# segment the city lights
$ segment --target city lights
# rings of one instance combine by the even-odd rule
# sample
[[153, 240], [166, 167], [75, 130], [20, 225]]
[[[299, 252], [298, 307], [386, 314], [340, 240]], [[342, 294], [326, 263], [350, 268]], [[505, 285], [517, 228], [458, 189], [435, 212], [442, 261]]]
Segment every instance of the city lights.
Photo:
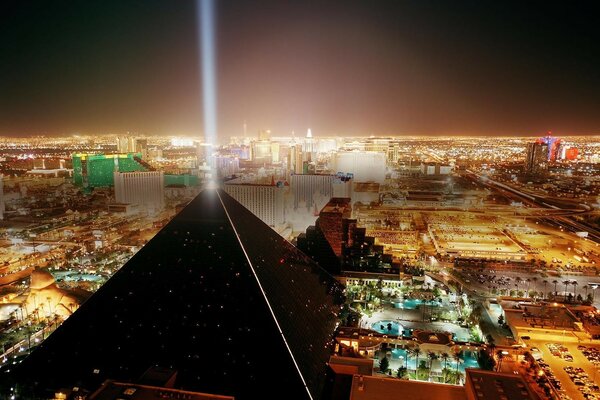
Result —
[[293, 2], [272, 0], [96, 1], [57, 2], [9, 0], [0, 18], [0, 399], [98, 400], [103, 399], [272, 400], [600, 400], [600, 194], [600, 32], [593, 3], [362, 1]]

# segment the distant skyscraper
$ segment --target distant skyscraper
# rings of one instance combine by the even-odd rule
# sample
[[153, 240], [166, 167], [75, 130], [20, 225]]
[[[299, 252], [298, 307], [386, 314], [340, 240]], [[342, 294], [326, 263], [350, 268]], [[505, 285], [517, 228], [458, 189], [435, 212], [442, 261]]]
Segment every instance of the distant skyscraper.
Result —
[[270, 164], [272, 161], [272, 155], [271, 142], [267, 140], [261, 140], [257, 141], [251, 141], [251, 160], [258, 163], [265, 163]]
[[555, 137], [551, 136], [551, 132], [549, 131], [547, 136], [537, 139], [535, 143], [540, 144], [546, 145], [546, 162], [555, 162], [560, 158], [561, 154], [561, 147], [563, 147], [562, 139]]
[[148, 141], [147, 139], [143, 139], [137, 138], [135, 144], [134, 148], [132, 152], [140, 153], [142, 155], [142, 159], [147, 160], [148, 156]]
[[280, 159], [280, 154], [281, 148], [280, 143], [276, 142], [271, 142], [271, 162], [274, 163], [279, 163]]
[[269, 130], [260, 130], [259, 132], [258, 139], [262, 141], [263, 140], [270, 140], [271, 136], [271, 131]]
[[118, 137], [117, 138], [117, 152], [122, 153], [132, 153], [138, 151], [136, 148], [137, 146], [137, 140], [135, 137], [129, 136], [120, 136]]
[[115, 199], [117, 203], [141, 205], [150, 210], [158, 211], [164, 207], [164, 189], [165, 183], [164, 176], [162, 171], [142, 171], [138, 172], [114, 172]]
[[549, 132], [548, 136], [545, 137], [538, 140], [538, 142], [545, 143], [548, 148], [547, 161], [553, 162], [559, 159], [560, 153], [560, 148], [562, 142], [560, 138], [552, 137]]
[[212, 159], [213, 164], [213, 168], [216, 172], [218, 177], [222, 178], [225, 177], [229, 177], [237, 173], [240, 169], [239, 164], [239, 160], [238, 156], [234, 155], [215, 155]]
[[163, 366], [177, 371], [175, 387], [192, 391], [233, 396], [237, 400], [271, 399], [316, 400], [322, 398], [328, 361], [334, 346], [334, 335], [343, 299], [343, 289], [333, 278], [301, 252], [254, 216], [222, 190], [208, 190], [203, 192], [172, 220], [24, 361], [2, 377], [2, 385], [18, 386], [20, 398], [41, 398], [62, 388], [79, 387], [81, 391], [99, 386], [107, 378], [130, 382], [152, 366]]
[[312, 161], [316, 161], [316, 147], [315, 142], [313, 138], [311, 129], [308, 129], [305, 140], [304, 138], [302, 151], [303, 153], [303, 161], [311, 162]]
[[303, 160], [302, 147], [300, 144], [296, 144], [291, 146], [289, 154], [289, 164], [288, 168], [296, 174], [303, 174]]
[[525, 168], [526, 172], [531, 173], [538, 173], [546, 170], [548, 165], [548, 144], [541, 142], [537, 141], [535, 142], [527, 144], [527, 151], [526, 155]]

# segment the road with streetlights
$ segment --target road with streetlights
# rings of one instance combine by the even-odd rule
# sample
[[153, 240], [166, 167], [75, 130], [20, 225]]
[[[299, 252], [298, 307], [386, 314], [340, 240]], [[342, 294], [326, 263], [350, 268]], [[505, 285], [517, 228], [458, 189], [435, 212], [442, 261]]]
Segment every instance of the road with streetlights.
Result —
[[[521, 278], [517, 289], [524, 292], [528, 289], [546, 293], [546, 298], [548, 292], [554, 292], [554, 285], [553, 280], [557, 281], [556, 288], [559, 295], [564, 294], [573, 293], [575, 298], [578, 293], [585, 298], [587, 294], [592, 294], [594, 300], [593, 305], [600, 309], [600, 277], [592, 276], [574, 275], [552, 276], [544, 276], [538, 272], [531, 272], [499, 270], [492, 272], [489, 270], [478, 271], [476, 270], [468, 271], [465, 269], [459, 271], [462, 282], [468, 281], [469, 289], [476, 291], [479, 295], [487, 297], [496, 297], [496, 295], [492, 295], [489, 286], [496, 287], [497, 290], [502, 289], [512, 290], [517, 288], [516, 283], [516, 278]], [[503, 286], [498, 284], [489, 282], [488, 278], [495, 276], [496, 280], [502, 277], [510, 278], [507, 284]], [[569, 283], [565, 289], [564, 281], [577, 282], [576, 287]], [[485, 281], [482, 284], [479, 279], [473, 279], [482, 276]], [[526, 279], [530, 279], [529, 283]], [[546, 284], [542, 283], [546, 280]]]

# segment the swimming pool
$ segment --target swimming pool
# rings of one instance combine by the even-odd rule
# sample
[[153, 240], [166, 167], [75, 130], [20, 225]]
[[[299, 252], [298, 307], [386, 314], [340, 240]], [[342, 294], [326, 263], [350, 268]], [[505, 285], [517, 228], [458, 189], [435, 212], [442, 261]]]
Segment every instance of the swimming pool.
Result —
[[[394, 369], [403, 366], [413, 370], [417, 368], [416, 358], [412, 353], [408, 353], [405, 349], [395, 348], [390, 350], [391, 354], [391, 361]], [[461, 355], [461, 359], [458, 366], [460, 371], [464, 373], [466, 368], [480, 368], [475, 354], [471, 352], [465, 352]], [[440, 357], [436, 363], [440, 369], [444, 367], [444, 363], [447, 368], [454, 370], [456, 367], [456, 362], [452, 356], [450, 350], [447, 351], [450, 357], [445, 363]], [[427, 360], [427, 355], [425, 352], [419, 356], [419, 362], [423, 360]], [[441, 353], [437, 353], [439, 357]]]
[[401, 302], [394, 303], [394, 308], [407, 309], [414, 309], [418, 308], [419, 305], [424, 304], [428, 305], [429, 306], [437, 307], [441, 304], [434, 300], [432, 301], [425, 301], [417, 299], [408, 299]]
[[393, 335], [395, 336], [402, 335], [403, 330], [403, 326], [396, 322], [391, 320], [381, 320], [383, 321], [378, 321], [372, 324], [371, 327], [374, 330], [380, 333], [385, 334]]

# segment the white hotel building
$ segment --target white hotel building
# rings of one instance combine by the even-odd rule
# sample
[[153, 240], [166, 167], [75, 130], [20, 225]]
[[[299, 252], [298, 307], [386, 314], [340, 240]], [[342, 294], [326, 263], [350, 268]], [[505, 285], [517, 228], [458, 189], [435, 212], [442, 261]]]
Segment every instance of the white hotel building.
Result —
[[164, 190], [164, 176], [162, 171], [140, 171], [138, 172], [114, 172], [114, 177], [115, 199], [117, 203], [126, 204], [133, 204], [145, 207], [150, 211], [156, 211], [162, 209], [165, 201]]
[[240, 178], [224, 182], [223, 189], [236, 200], [269, 226], [275, 227], [285, 222], [284, 199], [284, 194], [285, 188], [274, 185], [267, 184], [247, 183], [242, 182]]

